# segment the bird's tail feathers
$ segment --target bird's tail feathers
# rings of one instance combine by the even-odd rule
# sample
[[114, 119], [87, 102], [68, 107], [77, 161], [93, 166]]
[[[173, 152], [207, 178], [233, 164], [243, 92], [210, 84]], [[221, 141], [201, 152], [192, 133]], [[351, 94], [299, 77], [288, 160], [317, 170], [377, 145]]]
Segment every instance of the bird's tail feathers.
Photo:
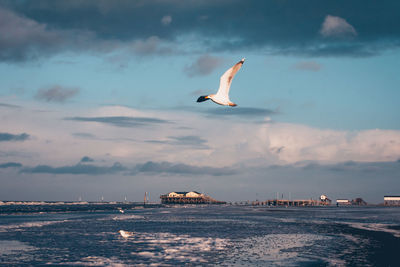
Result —
[[200, 96], [197, 100], [197, 102], [202, 102], [206, 101], [210, 99], [208, 95], [204, 95], [206, 96]]

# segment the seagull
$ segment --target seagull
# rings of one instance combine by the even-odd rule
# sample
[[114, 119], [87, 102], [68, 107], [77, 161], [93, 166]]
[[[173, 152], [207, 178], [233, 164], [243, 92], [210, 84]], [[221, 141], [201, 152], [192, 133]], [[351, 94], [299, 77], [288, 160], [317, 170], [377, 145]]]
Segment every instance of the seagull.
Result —
[[133, 232], [123, 231], [125, 230], [119, 230], [120, 235], [125, 238], [127, 238], [133, 235]]
[[220, 85], [218, 90], [216, 94], [201, 96], [197, 99], [197, 102], [202, 102], [210, 99], [217, 104], [227, 106], [233, 106], [231, 107], [237, 106], [236, 104], [230, 101], [229, 96], [229, 92], [232, 81], [233, 78], [242, 66], [245, 60], [245, 58], [242, 59], [242, 60], [237, 63], [223, 74], [220, 79]]

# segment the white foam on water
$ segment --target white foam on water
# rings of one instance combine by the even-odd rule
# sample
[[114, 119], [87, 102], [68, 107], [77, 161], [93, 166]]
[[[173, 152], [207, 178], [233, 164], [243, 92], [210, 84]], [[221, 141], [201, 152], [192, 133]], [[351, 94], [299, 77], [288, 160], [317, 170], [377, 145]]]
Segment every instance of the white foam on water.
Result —
[[29, 222], [16, 224], [4, 225], [0, 225], [0, 232], [6, 232], [10, 230], [14, 230], [19, 231], [23, 229], [23, 228], [40, 227], [46, 226], [48, 225], [60, 223], [67, 222], [67, 220], [62, 220], [60, 221], [43, 221]]
[[[131, 254], [139, 257], [148, 258], [162, 262], [166, 260], [176, 260], [186, 264], [200, 264], [208, 262], [203, 258], [204, 254], [214, 251], [219, 251], [225, 249], [228, 244], [227, 240], [219, 238], [196, 237], [192, 237], [188, 235], [178, 235], [170, 233], [136, 233], [132, 242], [140, 244], [149, 244], [152, 246], [148, 246], [146, 251], [133, 252]], [[199, 255], [197, 257], [193, 254]]]
[[153, 257], [156, 257], [156, 253], [147, 251], [142, 251], [144, 252], [140, 252], [136, 254], [143, 257], [151, 257], [149, 258]]
[[0, 255], [19, 254], [22, 252], [32, 251], [38, 249], [35, 247], [31, 246], [19, 241], [13, 240], [0, 240]]
[[166, 211], [161, 211], [158, 213], [165, 214], [171, 213], [171, 211], [164, 210]]
[[[363, 254], [362, 254], [356, 259], [354, 255], [359, 255], [356, 251], [362, 250], [369, 244], [369, 240], [368, 239], [360, 238], [350, 234], [339, 234], [338, 237], [341, 238], [339, 242], [346, 249], [343, 249], [337, 252], [338, 253], [334, 256], [337, 258], [344, 258], [351, 257], [353, 260], [357, 260], [358, 264], [361, 266], [372, 266], [367, 261]], [[328, 262], [332, 262], [332, 265], [337, 266], [346, 266], [345, 262], [342, 260], [337, 260], [330, 258]], [[340, 262], [338, 263], [334, 264], [336, 263], [334, 262]]]
[[112, 219], [117, 221], [124, 220], [134, 220], [145, 219], [145, 217], [141, 215], [119, 215], [112, 218]]
[[346, 222], [342, 222], [340, 223], [348, 225], [354, 228], [371, 231], [376, 231], [389, 233], [396, 237], [400, 237], [400, 230], [392, 229], [388, 228], [391, 226], [397, 226], [392, 224], [372, 223], [366, 223]]
[[[331, 237], [313, 234], [271, 234], [269, 235], [261, 236], [244, 239], [236, 243], [232, 255], [237, 261], [244, 262], [248, 261], [251, 262], [255, 261], [264, 264], [271, 264], [279, 266], [287, 266], [298, 262], [301, 257], [298, 252], [290, 250], [307, 246], [312, 246], [316, 241], [332, 239]], [[310, 258], [303, 257], [306, 262]]]
[[[90, 256], [88, 257], [83, 258], [79, 261], [73, 262], [57, 263], [57, 265], [69, 265], [90, 266], [104, 266], [121, 267], [130, 266], [126, 264], [125, 264], [115, 257], [108, 258], [104, 257], [96, 256]], [[53, 263], [48, 263], [51, 264]]]

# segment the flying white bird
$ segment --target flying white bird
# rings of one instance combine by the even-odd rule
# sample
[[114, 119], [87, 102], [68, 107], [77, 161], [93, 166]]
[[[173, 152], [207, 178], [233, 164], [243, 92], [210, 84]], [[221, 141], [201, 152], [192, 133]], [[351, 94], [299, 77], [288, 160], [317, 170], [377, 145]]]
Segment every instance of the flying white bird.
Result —
[[230, 101], [229, 96], [229, 92], [232, 81], [235, 75], [239, 70], [242, 66], [245, 60], [245, 58], [244, 58], [236, 64], [225, 72], [221, 77], [220, 80], [220, 85], [218, 90], [216, 94], [213, 94], [204, 96], [200, 96], [197, 100], [197, 102], [202, 102], [210, 99], [214, 102], [220, 105], [231, 106], [237, 106], [236, 104]]
[[133, 235], [133, 232], [123, 231], [125, 230], [119, 230], [120, 235], [125, 238], [127, 238]]

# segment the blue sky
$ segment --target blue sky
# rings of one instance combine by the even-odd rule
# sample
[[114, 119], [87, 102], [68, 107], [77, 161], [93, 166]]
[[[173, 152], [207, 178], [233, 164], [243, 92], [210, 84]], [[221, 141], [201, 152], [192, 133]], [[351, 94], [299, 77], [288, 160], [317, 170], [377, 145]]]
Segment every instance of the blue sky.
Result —
[[[334, 198], [349, 198], [362, 197], [371, 202], [381, 202], [384, 194], [397, 194], [400, 187], [400, 110], [399, 105], [400, 33], [399, 4], [395, 1], [295, 1], [218, 1], [122, 1], [0, 1], [0, 157], [0, 199], [49, 200], [73, 200], [83, 195], [85, 200], [98, 200], [103, 194], [110, 200], [123, 200], [126, 194], [130, 200], [141, 200], [144, 191], [150, 191], [155, 201], [159, 194], [171, 191], [194, 190], [203, 191], [223, 200], [248, 200], [260, 196], [271, 197], [277, 192], [291, 192], [292, 197], [307, 198], [327, 194]], [[199, 95], [214, 93], [218, 89], [220, 75], [243, 57], [247, 59], [232, 83], [230, 98], [239, 106], [234, 108], [218, 106], [211, 102], [195, 103]]]

